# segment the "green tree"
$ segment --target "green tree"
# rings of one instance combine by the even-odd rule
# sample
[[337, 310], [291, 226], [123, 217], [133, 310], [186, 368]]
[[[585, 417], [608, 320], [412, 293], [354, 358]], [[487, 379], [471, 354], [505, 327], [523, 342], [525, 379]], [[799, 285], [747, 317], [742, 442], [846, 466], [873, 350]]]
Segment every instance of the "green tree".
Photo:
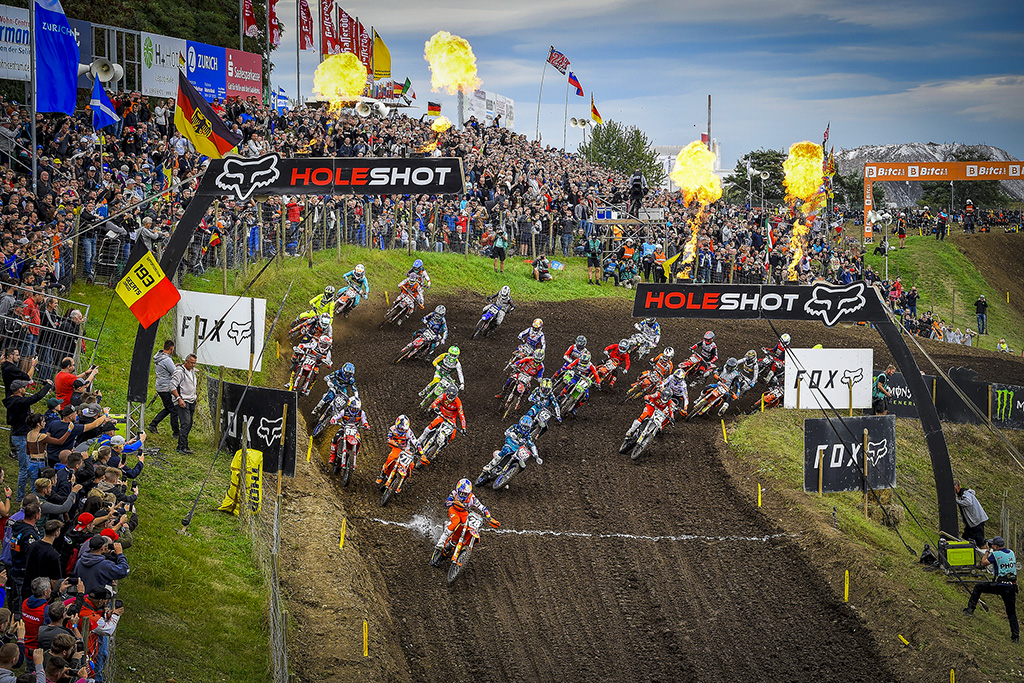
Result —
[[[918, 203], [922, 205], [949, 210], [952, 204], [953, 210], [961, 209], [965, 204], [967, 199], [971, 200], [974, 206], [980, 209], [988, 209], [1002, 207], [1013, 200], [1003, 192], [999, 181], [982, 181], [956, 181], [952, 187], [948, 181], [921, 182], [923, 193], [922, 199]], [[943, 160], [947, 162], [960, 161], [975, 161], [982, 162], [991, 160], [991, 155], [981, 148], [973, 146], [962, 145], [955, 148], [946, 154]]]
[[635, 126], [625, 126], [613, 120], [609, 120], [595, 127], [589, 141], [579, 146], [577, 151], [580, 155], [588, 158], [593, 162], [614, 170], [628, 176], [637, 168], [641, 170], [653, 188], [665, 183], [666, 174], [647, 135]]
[[[738, 159], [733, 173], [725, 177], [723, 184], [723, 194], [726, 200], [738, 204], [746, 204], [748, 187], [747, 165], [749, 161], [752, 172], [749, 178], [749, 185], [752, 205], [761, 206], [761, 191], [763, 181], [764, 202], [765, 206], [779, 205], [784, 202], [785, 192], [783, 182], [784, 177], [783, 164], [787, 154], [783, 151], [762, 149], [749, 152]], [[766, 172], [769, 176], [763, 180], [761, 176]]]

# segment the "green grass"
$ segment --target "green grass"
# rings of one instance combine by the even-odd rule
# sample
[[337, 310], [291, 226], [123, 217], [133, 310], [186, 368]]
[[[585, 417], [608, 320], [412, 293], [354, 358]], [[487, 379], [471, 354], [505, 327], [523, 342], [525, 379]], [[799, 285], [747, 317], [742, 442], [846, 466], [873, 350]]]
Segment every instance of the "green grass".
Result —
[[[967, 593], [957, 584], [948, 583], [942, 572], [924, 573], [916, 561], [926, 542], [936, 547], [938, 523], [934, 480], [927, 445], [919, 423], [913, 420], [897, 420], [897, 490], [921, 526], [908, 513], [898, 530], [914, 553], [910, 554], [893, 530], [864, 518], [861, 493], [828, 494], [822, 497], [803, 493], [803, 419], [822, 416], [813, 411], [774, 410], [744, 418], [731, 429], [729, 442], [735, 454], [756, 471], [768, 488], [783, 492], [803, 510], [803, 519], [824, 520], [831, 525], [834, 506], [839, 530], [846, 540], [865, 552], [859, 556], [871, 558], [871, 568], [902, 587], [902, 594], [913, 599], [922, 615], [934, 609], [955, 639], [964, 641], [964, 650], [975, 653], [983, 670], [993, 673], [1005, 673], [1006, 662], [1018, 654], [1009, 644], [1007, 621], [999, 598], [987, 600], [993, 611], [969, 621], [959, 615], [967, 600]], [[943, 424], [955, 474], [976, 491], [990, 518], [985, 530], [989, 536], [1000, 534], [1000, 511], [1005, 492], [1011, 532], [1024, 536], [1024, 504], [1019, 497], [1023, 473], [995, 437], [979, 426]], [[1005, 432], [1017, 449], [1024, 448], [1024, 432]], [[894, 495], [891, 503], [901, 505]]]
[[[976, 317], [973, 303], [983, 293], [989, 301], [998, 302], [1005, 296], [1005, 292], [999, 292], [989, 285], [968, 258], [958, 251], [952, 241], [936, 241], [934, 237], [908, 236], [905, 249], [889, 251], [888, 268], [890, 279], [901, 276], [905, 290], [916, 285], [920, 296], [917, 309], [919, 315], [926, 311], [932, 310], [953, 327], [976, 329]], [[1024, 322], [1009, 306], [991, 306], [988, 315], [989, 333], [980, 339], [981, 348], [994, 350], [999, 337], [1005, 337], [1012, 348], [1019, 349], [1024, 345]], [[870, 244], [866, 256], [867, 263], [884, 278], [886, 257], [873, 255]]]

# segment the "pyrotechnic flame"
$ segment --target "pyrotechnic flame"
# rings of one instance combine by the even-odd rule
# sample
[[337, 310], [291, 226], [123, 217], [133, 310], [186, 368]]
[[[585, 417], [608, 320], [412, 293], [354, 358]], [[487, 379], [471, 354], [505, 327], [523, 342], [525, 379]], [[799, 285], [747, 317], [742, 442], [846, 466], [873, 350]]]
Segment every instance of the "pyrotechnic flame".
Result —
[[314, 76], [314, 92], [318, 93], [329, 100], [331, 109], [336, 110], [358, 100], [365, 90], [367, 75], [366, 69], [357, 56], [351, 53], [343, 53], [330, 56], [317, 67]]
[[432, 122], [431, 129], [436, 133], [441, 133], [451, 128], [452, 124], [448, 118], [444, 116], [440, 116]]
[[453, 96], [458, 91], [470, 92], [481, 86], [481, 81], [477, 76], [476, 58], [468, 41], [445, 31], [439, 31], [430, 38], [425, 45], [424, 57], [428, 61], [431, 72], [431, 87], [434, 92], [444, 89]]
[[722, 194], [721, 180], [714, 172], [715, 157], [703, 142], [693, 141], [679, 153], [671, 178], [680, 188], [687, 206], [696, 200], [700, 206], [697, 215], [689, 224], [691, 232], [688, 242], [684, 245], [681, 263], [687, 263], [694, 257], [699, 232], [707, 205], [721, 198]]
[[434, 140], [423, 145], [415, 150], [416, 153], [423, 153], [432, 152], [437, 149], [438, 143]]
[[[785, 174], [786, 198], [787, 203], [799, 211], [804, 217], [803, 224], [798, 220], [794, 222], [790, 245], [793, 255], [788, 270], [789, 280], [797, 280], [796, 267], [802, 258], [808, 235], [813, 224], [816, 213], [820, 209], [824, 194], [821, 190], [823, 181], [822, 173], [823, 147], [807, 140], [791, 146], [789, 155], [783, 164]], [[799, 200], [800, 206], [795, 206]]]

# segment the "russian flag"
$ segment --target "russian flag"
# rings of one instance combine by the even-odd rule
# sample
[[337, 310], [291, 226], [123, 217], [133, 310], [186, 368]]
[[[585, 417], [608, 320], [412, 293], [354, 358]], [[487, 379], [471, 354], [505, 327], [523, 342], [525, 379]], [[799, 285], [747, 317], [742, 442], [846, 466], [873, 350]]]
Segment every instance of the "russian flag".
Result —
[[584, 92], [581, 85], [579, 81], [573, 72], [569, 71], [568, 80], [569, 85], [575, 87], [577, 96], [584, 97]]

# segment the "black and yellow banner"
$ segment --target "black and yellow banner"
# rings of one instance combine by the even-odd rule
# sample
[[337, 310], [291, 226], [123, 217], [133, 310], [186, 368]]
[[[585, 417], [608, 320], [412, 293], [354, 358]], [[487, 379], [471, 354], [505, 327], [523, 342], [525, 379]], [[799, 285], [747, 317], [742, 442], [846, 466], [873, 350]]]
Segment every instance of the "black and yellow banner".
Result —
[[147, 328], [169, 311], [180, 299], [180, 294], [174, 285], [160, 267], [152, 253], [139, 241], [133, 250], [124, 277], [116, 284], [116, 292], [138, 320], [142, 327]]
[[177, 130], [190, 141], [200, 154], [213, 158], [220, 158], [237, 147], [243, 139], [231, 131], [213, 110], [210, 105], [188, 80], [183, 72], [179, 70], [179, 84], [174, 121]]
[[231, 464], [231, 481], [223, 502], [218, 510], [232, 513], [237, 516], [239, 512], [239, 505], [247, 505], [249, 513], [255, 515], [259, 513], [261, 505], [262, 489], [263, 455], [259, 450], [247, 449], [243, 464], [243, 451], [237, 450]]

